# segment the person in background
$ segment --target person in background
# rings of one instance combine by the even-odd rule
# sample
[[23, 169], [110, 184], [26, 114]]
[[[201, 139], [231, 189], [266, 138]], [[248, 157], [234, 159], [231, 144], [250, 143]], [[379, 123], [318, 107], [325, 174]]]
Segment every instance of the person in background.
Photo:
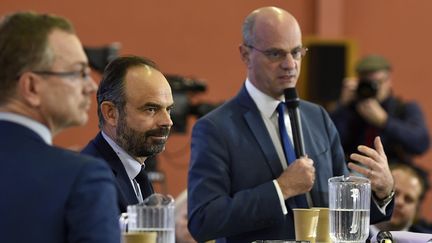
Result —
[[357, 146], [361, 144], [372, 146], [375, 136], [380, 136], [389, 161], [401, 161], [412, 163], [414, 156], [423, 154], [428, 150], [430, 143], [429, 132], [421, 109], [416, 102], [406, 102], [394, 95], [392, 89], [392, 68], [390, 63], [384, 57], [377, 55], [369, 55], [358, 61], [356, 68], [357, 78], [348, 78], [344, 80], [338, 107], [331, 113], [331, 117], [339, 133], [344, 150], [347, 156], [356, 151]]
[[111, 168], [116, 180], [118, 196], [118, 205], [122, 213], [126, 211], [127, 205], [136, 204], [142, 201], [153, 193], [153, 188], [145, 170], [145, 163], [146, 159], [163, 151], [173, 123], [170, 117], [170, 112], [173, 106], [173, 97], [169, 83], [153, 61], [142, 57], [132, 56], [123, 56], [115, 59], [109, 63], [105, 70], [97, 92], [98, 112], [100, 132], [88, 144], [81, 153], [104, 159]]
[[[255, 240], [284, 239], [295, 239], [293, 216], [292, 208], [305, 207], [328, 207], [328, 179], [334, 176], [349, 175], [344, 155], [336, 129], [325, 110], [321, 107], [303, 100], [299, 101], [306, 156], [298, 158], [291, 156], [294, 152], [291, 133], [283, 130], [284, 126], [290, 128], [290, 122], [284, 101], [284, 89], [295, 87], [300, 73], [301, 61], [307, 50], [303, 47], [300, 27], [296, 19], [285, 10], [275, 7], [264, 7], [256, 10], [247, 16], [243, 25], [243, 42], [239, 47], [241, 58], [247, 69], [247, 77], [244, 85], [235, 97], [197, 121], [192, 131], [191, 157], [188, 178], [188, 226], [191, 233], [198, 242], [215, 239], [219, 242], [251, 242]], [[393, 181], [379, 137], [374, 142], [374, 148], [359, 145], [358, 151], [350, 157], [364, 167], [349, 162], [348, 167], [370, 179], [373, 192], [371, 207], [371, 222], [377, 222], [390, 218], [393, 205]], [[285, 138], [282, 143], [280, 137]]]
[[92, 243], [120, 243], [120, 231], [118, 222], [119, 212], [116, 205], [116, 193], [114, 181], [108, 166], [102, 161], [51, 145], [53, 137], [66, 128], [86, 124], [92, 96], [96, 90], [96, 85], [90, 74], [87, 57], [71, 23], [64, 18], [48, 14], [40, 14], [33, 12], [18, 12], [6, 16], [1, 20], [0, 27], [0, 162], [1, 168], [0, 173], [0, 242], [27, 243], [73, 243], [83, 242]]
[[188, 222], [187, 211], [187, 191], [185, 190], [182, 192], [176, 197], [175, 202], [175, 227], [176, 243], [196, 243], [196, 242], [191, 235], [187, 227]]
[[432, 229], [427, 226], [425, 221], [421, 219], [419, 214], [421, 205], [428, 187], [427, 178], [422, 169], [406, 163], [399, 163], [401, 162], [392, 164], [390, 168], [395, 181], [395, 204], [392, 216], [390, 220], [376, 224], [371, 226], [371, 230], [372, 234], [377, 233], [380, 231], [406, 231], [422, 233], [432, 233]]

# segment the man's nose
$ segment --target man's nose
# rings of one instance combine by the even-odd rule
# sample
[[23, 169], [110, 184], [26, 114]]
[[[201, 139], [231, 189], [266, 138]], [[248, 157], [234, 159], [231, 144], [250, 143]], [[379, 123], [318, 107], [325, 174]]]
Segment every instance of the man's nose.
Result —
[[284, 69], [291, 69], [295, 68], [296, 64], [296, 60], [293, 57], [291, 53], [287, 53], [287, 54], [284, 59], [283, 59], [281, 63], [281, 67]]

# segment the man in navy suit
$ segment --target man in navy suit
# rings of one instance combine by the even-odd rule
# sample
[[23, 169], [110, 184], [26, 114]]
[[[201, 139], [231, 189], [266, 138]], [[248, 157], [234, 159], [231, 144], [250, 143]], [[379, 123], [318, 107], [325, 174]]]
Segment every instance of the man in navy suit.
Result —
[[115, 204], [116, 194], [114, 181], [108, 167], [101, 161], [53, 146], [52, 137], [67, 127], [81, 125], [87, 122], [91, 96], [96, 90], [96, 85], [90, 76], [90, 71], [87, 58], [71, 24], [64, 18], [51, 15], [24, 12], [7, 15], [0, 24], [0, 163], [2, 168], [0, 172], [0, 242], [27, 242], [50, 243], [71, 242], [120, 243], [120, 233], [118, 222], [119, 212]]
[[145, 58], [133, 56], [125, 56], [113, 60], [106, 68], [97, 93], [99, 124], [101, 130], [93, 140], [83, 149], [82, 153], [102, 158], [109, 164], [115, 177], [118, 194], [118, 204], [121, 211], [126, 211], [127, 205], [136, 204], [153, 193], [153, 188], [144, 170], [145, 160], [151, 156], [163, 151], [173, 122], [170, 117], [170, 112], [173, 106], [173, 99], [170, 85], [164, 76], [157, 68], [154, 62]]
[[[302, 57], [306, 54], [307, 49], [302, 47], [301, 30], [295, 18], [289, 13], [282, 9], [274, 7], [265, 7], [253, 11], [246, 19], [243, 26], [243, 43], [239, 48], [241, 57], [247, 68], [247, 80], [237, 96], [220, 107], [199, 120], [193, 128], [191, 159], [188, 179], [189, 229], [197, 241], [201, 242], [212, 239], [223, 238], [228, 242], [249, 242], [262, 239], [295, 239], [292, 209], [294, 195], [302, 197], [308, 206], [328, 207], [328, 178], [348, 174], [343, 152], [337, 132], [326, 111], [317, 105], [301, 100], [299, 105], [306, 156], [287, 162], [279, 137], [278, 128], [278, 111], [275, 110], [284, 99], [284, 89], [295, 87], [299, 76]], [[365, 175], [370, 179], [374, 195], [372, 200], [371, 217], [373, 222], [389, 218], [393, 207], [392, 195], [393, 181], [380, 140], [375, 138], [375, 149], [364, 146], [359, 147], [359, 152], [350, 157], [365, 167], [350, 163], [349, 167], [355, 171]], [[290, 127], [288, 115], [285, 108], [284, 114], [285, 126]]]

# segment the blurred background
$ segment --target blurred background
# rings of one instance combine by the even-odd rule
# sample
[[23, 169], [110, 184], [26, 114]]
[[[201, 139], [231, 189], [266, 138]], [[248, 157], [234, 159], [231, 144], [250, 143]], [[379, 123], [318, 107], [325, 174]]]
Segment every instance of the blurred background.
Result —
[[[170, 75], [176, 101], [181, 108], [174, 113], [177, 129], [171, 135], [165, 152], [158, 156], [151, 167], [163, 176], [155, 179], [156, 190], [176, 196], [186, 187], [188, 163], [190, 152], [190, 132], [195, 119], [236, 94], [245, 79], [245, 68], [240, 59], [238, 47], [241, 42], [241, 27], [244, 17], [255, 8], [272, 5], [286, 9], [297, 18], [302, 28], [305, 45], [311, 49], [303, 64], [303, 73], [298, 87], [302, 98], [309, 99], [327, 105], [337, 98], [342, 77], [353, 75], [353, 65], [359, 57], [369, 54], [382, 54], [393, 64], [393, 89], [397, 95], [407, 100], [417, 100], [425, 113], [429, 128], [432, 129], [432, 109], [429, 105], [432, 101], [432, 77], [430, 56], [432, 52], [432, 34], [430, 30], [432, 0], [395, 0], [391, 1], [377, 0], [267, 0], [228, 0], [210, 1], [196, 0], [172, 1], [128, 0], [124, 1], [96, 0], [91, 1], [77, 0], [73, 1], [37, 0], [0, 0], [0, 14], [23, 10], [52, 13], [67, 17], [73, 23], [84, 46], [96, 52], [101, 62], [115, 55], [131, 54], [149, 57], [157, 62], [163, 72]], [[77, 150], [81, 149], [98, 132], [96, 106], [94, 101], [89, 122], [85, 127], [69, 129], [55, 138], [55, 145]], [[416, 159], [415, 163], [432, 174], [432, 154], [430, 151]], [[429, 191], [421, 211], [425, 218], [432, 221], [432, 193]], [[100, 81], [100, 73], [94, 71], [94, 79]], [[312, 73], [320, 79], [311, 80]], [[331, 53], [323, 57], [318, 53]]]

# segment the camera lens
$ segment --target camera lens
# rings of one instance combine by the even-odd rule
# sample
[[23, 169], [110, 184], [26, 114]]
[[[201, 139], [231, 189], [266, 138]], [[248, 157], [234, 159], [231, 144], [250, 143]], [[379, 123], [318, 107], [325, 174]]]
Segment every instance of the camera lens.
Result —
[[364, 99], [376, 97], [378, 90], [378, 88], [377, 83], [372, 80], [366, 79], [360, 79], [359, 82], [356, 92], [358, 101], [359, 100], [363, 100]]

